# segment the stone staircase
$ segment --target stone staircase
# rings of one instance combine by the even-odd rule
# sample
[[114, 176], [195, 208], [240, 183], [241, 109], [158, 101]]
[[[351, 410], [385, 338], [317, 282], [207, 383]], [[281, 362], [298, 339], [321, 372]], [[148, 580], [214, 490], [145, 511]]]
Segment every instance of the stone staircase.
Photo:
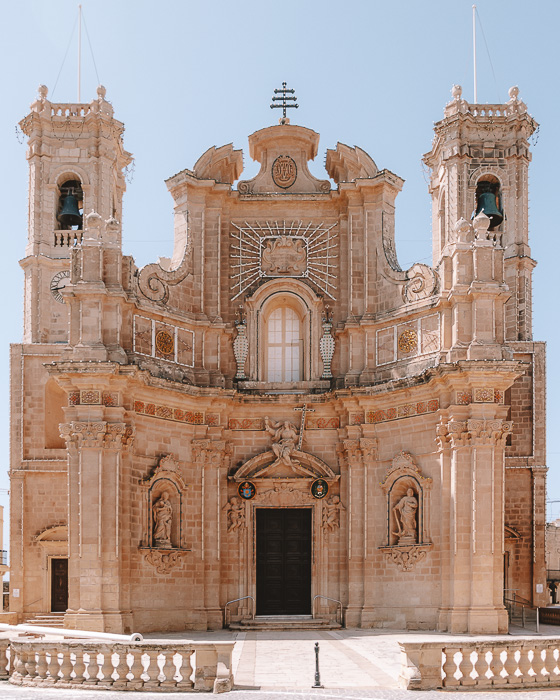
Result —
[[231, 622], [228, 627], [233, 630], [244, 631], [258, 631], [273, 630], [277, 631], [288, 630], [330, 630], [341, 629], [341, 625], [333, 620], [324, 618], [314, 618], [310, 615], [297, 615], [295, 616], [257, 616], [253, 619], [247, 619]]
[[34, 625], [39, 627], [64, 628], [64, 612], [49, 612], [51, 613], [37, 614], [25, 620], [25, 625]]

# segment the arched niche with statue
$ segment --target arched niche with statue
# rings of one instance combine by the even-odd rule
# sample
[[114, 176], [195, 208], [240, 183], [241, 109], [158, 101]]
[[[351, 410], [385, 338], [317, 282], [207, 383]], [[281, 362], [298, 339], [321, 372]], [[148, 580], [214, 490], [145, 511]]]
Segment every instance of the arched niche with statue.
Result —
[[403, 451], [396, 455], [381, 484], [386, 497], [386, 532], [385, 541], [381, 549], [385, 550], [388, 557], [404, 571], [410, 570], [416, 562], [424, 558], [431, 544], [427, 530], [428, 495], [432, 485], [432, 479], [424, 476], [410, 454]]
[[167, 573], [179, 560], [181, 553], [190, 551], [190, 547], [186, 541], [183, 525], [184, 515], [184, 499], [187, 489], [181, 474], [181, 464], [171, 455], [166, 455], [160, 458], [152, 474], [141, 481], [140, 485], [144, 492], [143, 505], [143, 537], [140, 549], [145, 550], [146, 561], [155, 566], [158, 573]]

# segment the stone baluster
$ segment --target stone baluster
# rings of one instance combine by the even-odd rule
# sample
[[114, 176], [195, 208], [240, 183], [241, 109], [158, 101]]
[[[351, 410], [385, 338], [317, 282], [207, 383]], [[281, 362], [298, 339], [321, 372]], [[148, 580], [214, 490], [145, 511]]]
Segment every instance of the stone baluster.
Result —
[[504, 661], [502, 660], [503, 648], [499, 646], [496, 646], [491, 648], [492, 658], [490, 664], [490, 670], [492, 674], [491, 679], [493, 685], [503, 685], [507, 683], [507, 678], [502, 675], [502, 672], [504, 668]]
[[181, 680], [177, 681], [177, 689], [186, 689], [193, 688], [193, 681], [190, 679], [193, 672], [193, 668], [191, 662], [192, 650], [186, 650], [182, 649], [180, 652], [181, 658], [181, 664], [179, 670], [181, 676]]
[[26, 645], [25, 652], [25, 667], [26, 673], [25, 678], [29, 679], [33, 679], [35, 677], [36, 665], [35, 652], [33, 646]]
[[460, 686], [475, 686], [475, 679], [472, 678], [471, 674], [473, 670], [473, 663], [471, 658], [471, 654], [473, 650], [471, 647], [462, 647], [460, 651], [462, 656], [461, 660], [459, 664], [459, 669], [462, 675], [460, 682]]
[[46, 679], [48, 683], [54, 683], [58, 681], [59, 663], [58, 653], [57, 649], [51, 646], [50, 650], [46, 656], [47, 660], [47, 671], [48, 675]]
[[23, 661], [21, 645], [12, 644], [12, 653], [14, 654], [13, 665], [13, 672], [12, 676], [15, 680], [23, 677], [25, 669]]
[[118, 679], [114, 682], [113, 687], [121, 689], [126, 687], [128, 681], [127, 676], [129, 669], [127, 659], [127, 651], [125, 646], [121, 645], [115, 645], [113, 651], [118, 654], [118, 660], [116, 668]]
[[548, 669], [550, 676], [550, 680], [556, 682], [560, 677], [560, 649], [558, 645], [554, 644], [547, 647]]
[[145, 670], [146, 679], [143, 686], [148, 689], [159, 687], [160, 684], [159, 679], [160, 671], [158, 661], [159, 651], [156, 649], [150, 649], [145, 652], [148, 656], [148, 663]]
[[160, 684], [161, 687], [168, 688], [175, 687], [176, 683], [174, 677], [176, 673], [176, 669], [174, 663], [174, 657], [175, 651], [172, 649], [162, 649], [163, 657], [163, 661], [162, 672], [165, 677]]
[[73, 645], [73, 653], [75, 654], [74, 671], [75, 675], [73, 679], [71, 680], [72, 684], [82, 684], [85, 682], [86, 678], [85, 679], [86, 665], [84, 659], [84, 651], [83, 647], [77, 645]]
[[86, 660], [87, 664], [88, 684], [98, 684], [99, 680], [98, 675], [101, 665], [98, 658], [99, 654], [99, 649], [96, 647], [92, 647], [88, 652]]
[[132, 663], [130, 667], [130, 673], [132, 674], [132, 678], [127, 682], [127, 687], [133, 689], [139, 689], [143, 687], [144, 683], [142, 676], [144, 670], [142, 657], [144, 653], [142, 647], [129, 649], [129, 652], [132, 656]]
[[539, 683], [548, 682], [549, 678], [547, 666], [547, 647], [541, 648], [539, 644], [534, 651], [533, 661], [532, 666], [535, 673], [535, 681]]
[[504, 665], [507, 674], [506, 679], [507, 684], [514, 684], [518, 682], [518, 677], [516, 674], [518, 667], [518, 662], [516, 656], [517, 649], [513, 647], [508, 647], [506, 651], [507, 656]]
[[485, 647], [481, 648], [479, 647], [476, 652], [477, 658], [474, 665], [474, 669], [477, 675], [475, 680], [476, 686], [483, 686], [489, 684], [486, 674], [488, 670], [488, 663], [486, 657], [487, 651]]
[[113, 686], [113, 679], [112, 675], [114, 670], [112, 658], [112, 648], [105, 644], [100, 650], [102, 654], [103, 660], [100, 665], [101, 677], [98, 681], [98, 684], [104, 686]]
[[59, 649], [59, 653], [61, 653], [60, 674], [60, 683], [67, 683], [71, 681], [71, 675], [73, 667], [70, 654], [70, 650], [66, 645], [61, 645]]
[[10, 675], [10, 661], [9, 640], [0, 640], [0, 680], [7, 680]]
[[47, 660], [46, 651], [44, 647], [36, 646], [37, 652], [36, 676], [43, 681], [47, 678], [48, 667]]
[[443, 649], [444, 655], [443, 671], [445, 675], [444, 682], [444, 687], [452, 687], [460, 685], [460, 680], [455, 677], [455, 674], [457, 670], [457, 664], [455, 660], [455, 655], [458, 649], [451, 647], [447, 647]]
[[519, 669], [522, 674], [517, 678], [525, 685], [534, 682], [535, 678], [530, 672], [532, 665], [531, 654], [531, 646], [521, 646], [520, 650]]

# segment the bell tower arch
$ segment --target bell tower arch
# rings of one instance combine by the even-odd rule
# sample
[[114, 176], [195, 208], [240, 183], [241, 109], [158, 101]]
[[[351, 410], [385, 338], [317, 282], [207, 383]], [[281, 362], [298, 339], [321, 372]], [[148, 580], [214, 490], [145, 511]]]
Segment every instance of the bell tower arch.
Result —
[[446, 254], [446, 245], [452, 241], [455, 225], [459, 219], [469, 220], [482, 211], [491, 219], [490, 231], [504, 250], [504, 275], [511, 294], [506, 306], [506, 341], [532, 340], [531, 295], [532, 271], [536, 264], [532, 258], [529, 243], [528, 210], [528, 171], [531, 158], [528, 140], [538, 126], [519, 97], [518, 87], [509, 88], [509, 102], [502, 104], [471, 104], [462, 98], [462, 88], [456, 84], [452, 90], [452, 99], [445, 107], [444, 118], [435, 124], [432, 150], [424, 156], [424, 162], [431, 169], [430, 189], [433, 205], [433, 263], [436, 267]]
[[45, 86], [39, 86], [38, 96], [19, 126], [28, 138], [29, 188], [28, 238], [25, 255], [21, 263], [25, 275], [24, 290], [24, 342], [41, 343], [66, 342], [68, 332], [68, 313], [61, 291], [69, 281], [71, 250], [82, 242], [84, 216], [91, 211], [96, 211], [104, 219], [122, 219], [122, 199], [126, 187], [123, 170], [133, 159], [124, 149], [122, 137], [125, 126], [114, 118], [112, 105], [106, 100], [106, 89], [99, 85], [96, 98], [89, 103], [52, 103], [47, 99], [48, 91]]

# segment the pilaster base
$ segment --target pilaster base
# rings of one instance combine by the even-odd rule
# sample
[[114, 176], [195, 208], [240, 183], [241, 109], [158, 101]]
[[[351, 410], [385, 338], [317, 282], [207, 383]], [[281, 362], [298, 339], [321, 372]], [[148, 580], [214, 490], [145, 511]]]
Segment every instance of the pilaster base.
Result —
[[129, 612], [115, 612], [89, 611], [81, 609], [77, 611], [68, 610], [64, 617], [64, 628], [97, 632], [103, 632], [117, 634], [130, 634], [136, 630], [132, 630], [132, 614]]
[[379, 616], [374, 607], [364, 606], [362, 609], [360, 627], [370, 629], [379, 626]]
[[438, 624], [438, 631], [448, 632], [452, 634], [461, 634], [465, 633], [474, 634], [508, 634], [509, 625], [507, 612], [504, 608], [486, 607], [456, 607], [440, 609]]
[[223, 628], [223, 611], [219, 608], [207, 608], [206, 612], [207, 630], [217, 630]]
[[345, 627], [353, 628], [357, 628], [361, 626], [362, 618], [362, 608], [358, 606], [348, 606], [345, 611], [344, 618]]

